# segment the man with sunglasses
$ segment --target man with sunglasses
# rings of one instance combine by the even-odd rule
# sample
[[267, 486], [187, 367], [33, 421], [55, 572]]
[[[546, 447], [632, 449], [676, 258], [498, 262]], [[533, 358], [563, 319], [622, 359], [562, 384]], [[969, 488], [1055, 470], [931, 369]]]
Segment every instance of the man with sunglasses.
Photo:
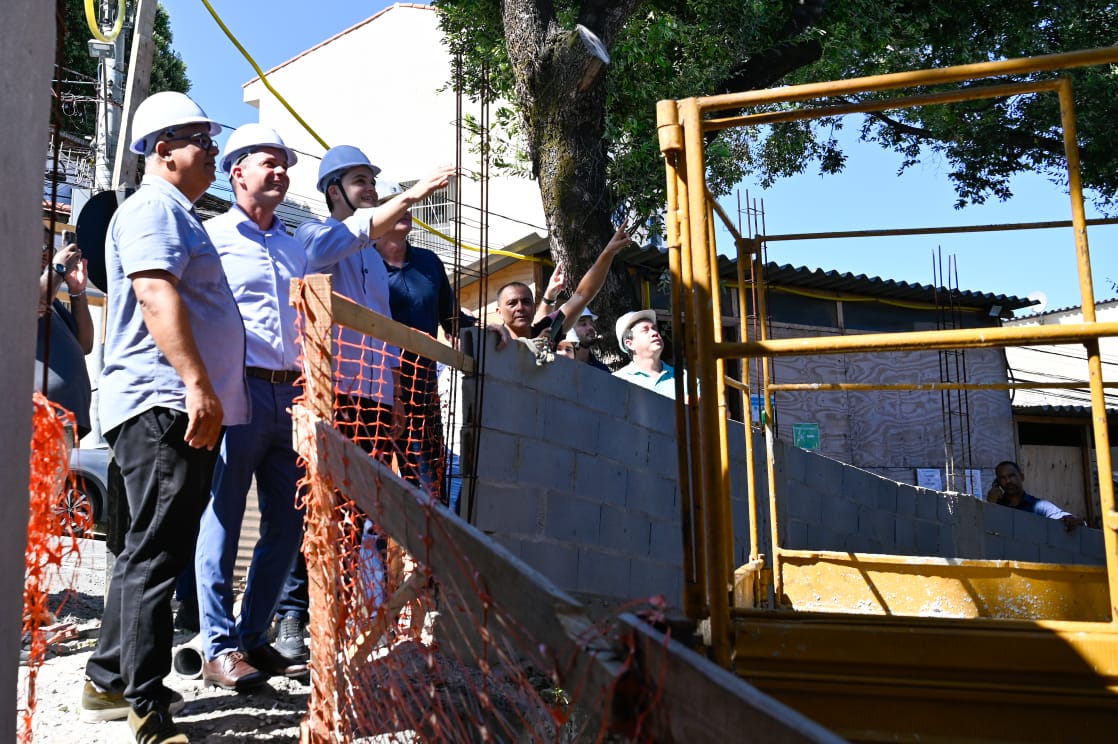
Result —
[[111, 220], [106, 239], [108, 321], [99, 399], [100, 423], [122, 473], [131, 520], [110, 581], [98, 645], [87, 664], [80, 716], [86, 722], [127, 718], [138, 742], [188, 742], [170, 716], [183, 706], [183, 697], [162, 683], [171, 666], [172, 625], [171, 600], [177, 578], [192, 559], [201, 516], [208, 500], [217, 450], [225, 426], [246, 423], [249, 407], [244, 374], [244, 327], [219, 256], [192, 207], [215, 178], [217, 149], [212, 139], [222, 128], [193, 101], [181, 93], [161, 92], [142, 101], [133, 118], [131, 151], [145, 156], [145, 175], [139, 190], [121, 205]]

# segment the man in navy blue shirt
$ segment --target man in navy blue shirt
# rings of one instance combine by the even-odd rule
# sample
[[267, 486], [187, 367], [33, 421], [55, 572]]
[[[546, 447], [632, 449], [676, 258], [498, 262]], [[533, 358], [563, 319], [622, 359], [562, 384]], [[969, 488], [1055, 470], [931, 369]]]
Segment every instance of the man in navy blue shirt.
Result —
[[996, 480], [987, 494], [987, 501], [1034, 513], [1048, 518], [1061, 520], [1069, 533], [1085, 522], [1082, 518], [1065, 511], [1053, 503], [1026, 493], [1023, 487], [1024, 476], [1019, 466], [1014, 461], [1003, 461], [995, 467]]
[[[457, 339], [459, 327], [473, 325], [476, 320], [459, 309], [442, 260], [433, 251], [412, 245], [407, 239], [413, 225], [411, 214], [405, 211], [377, 242], [376, 247], [383, 259], [388, 275], [390, 307], [393, 319], [436, 338], [440, 326], [451, 339]], [[396, 441], [405, 462], [403, 476], [445, 503], [445, 495], [442, 486], [444, 461], [441, 413], [435, 362], [411, 352], [403, 351], [400, 367], [400, 398], [404, 406], [405, 420], [404, 434]]]

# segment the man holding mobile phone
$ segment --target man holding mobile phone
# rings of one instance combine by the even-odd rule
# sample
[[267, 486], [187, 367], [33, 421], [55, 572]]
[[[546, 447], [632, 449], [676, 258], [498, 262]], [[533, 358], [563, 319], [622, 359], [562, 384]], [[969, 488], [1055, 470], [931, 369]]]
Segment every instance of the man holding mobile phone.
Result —
[[1085, 523], [1082, 518], [1065, 511], [1052, 502], [1038, 498], [1026, 492], [1023, 487], [1024, 476], [1019, 466], [1014, 461], [1003, 461], [995, 467], [996, 480], [987, 493], [987, 501], [1038, 514], [1047, 518], [1061, 520], [1069, 532]]

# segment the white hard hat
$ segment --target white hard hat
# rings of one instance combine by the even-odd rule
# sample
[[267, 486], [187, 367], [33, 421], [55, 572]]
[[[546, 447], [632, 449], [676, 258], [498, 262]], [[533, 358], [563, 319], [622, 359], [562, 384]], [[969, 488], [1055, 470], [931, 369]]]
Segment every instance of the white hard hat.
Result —
[[615, 335], [622, 352], [629, 353], [629, 349], [624, 345], [624, 335], [632, 326], [641, 321], [648, 321], [655, 325], [657, 322], [655, 310], [650, 309], [628, 312], [619, 317], [615, 326]]
[[276, 131], [259, 123], [247, 123], [236, 129], [226, 142], [225, 153], [222, 157], [219, 164], [221, 172], [228, 176], [239, 158], [252, 153], [263, 147], [271, 147], [284, 151], [287, 159], [287, 168], [294, 166], [298, 160], [296, 153], [285, 145], [282, 139]]
[[136, 154], [146, 155], [157, 137], [168, 130], [182, 126], [201, 123], [208, 124], [210, 137], [220, 133], [222, 126], [209, 117], [201, 107], [185, 94], [171, 91], [163, 91], [150, 96], [138, 105], [132, 120], [132, 139], [129, 149]]
[[378, 204], [382, 204], [400, 194], [404, 192], [403, 188], [399, 183], [385, 180], [379, 180], [377, 186], [378, 200]]

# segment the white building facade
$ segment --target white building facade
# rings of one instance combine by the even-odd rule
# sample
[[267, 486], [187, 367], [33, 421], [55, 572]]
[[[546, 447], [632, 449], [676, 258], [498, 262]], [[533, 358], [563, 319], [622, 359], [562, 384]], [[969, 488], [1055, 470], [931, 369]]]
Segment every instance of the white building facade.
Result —
[[[361, 148], [382, 171], [379, 180], [410, 184], [441, 164], [454, 162], [460, 136], [462, 140], [463, 176], [457, 183], [458, 193], [438, 194], [413, 210], [413, 216], [451, 235], [455, 221], [461, 225], [462, 263], [474, 263], [482, 236], [482, 184], [477, 179], [481, 164], [457, 122], [457, 98], [450, 86], [452, 59], [443, 43], [436, 10], [427, 5], [398, 3], [264, 73], [270, 83], [328, 146], [349, 144]], [[315, 189], [319, 159], [326, 150], [266, 87], [259, 77], [244, 84], [244, 101], [259, 110], [259, 122], [277, 130], [289, 146], [300, 152], [300, 162], [292, 171], [288, 200], [321, 215], [326, 211], [323, 198]], [[488, 181], [488, 247], [500, 248], [532, 235], [546, 235], [546, 226], [537, 183], [521, 177], [496, 175]], [[463, 97], [463, 115], [479, 113], [479, 105]], [[462, 202], [458, 213], [452, 205], [456, 198]]]

